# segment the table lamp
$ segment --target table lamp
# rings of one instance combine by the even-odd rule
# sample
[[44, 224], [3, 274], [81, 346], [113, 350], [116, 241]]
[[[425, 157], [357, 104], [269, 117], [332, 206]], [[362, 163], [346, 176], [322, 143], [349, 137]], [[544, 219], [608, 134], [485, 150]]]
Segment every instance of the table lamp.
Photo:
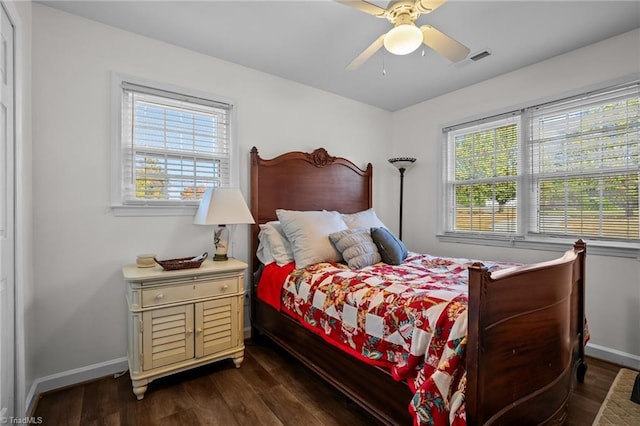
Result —
[[202, 198], [193, 222], [194, 224], [203, 225], [217, 225], [214, 235], [214, 239], [215, 253], [213, 259], [215, 261], [224, 261], [228, 260], [228, 251], [230, 239], [230, 234], [228, 225], [243, 224], [253, 224], [255, 222], [239, 189], [237, 188], [221, 188], [208, 188], [205, 192]]

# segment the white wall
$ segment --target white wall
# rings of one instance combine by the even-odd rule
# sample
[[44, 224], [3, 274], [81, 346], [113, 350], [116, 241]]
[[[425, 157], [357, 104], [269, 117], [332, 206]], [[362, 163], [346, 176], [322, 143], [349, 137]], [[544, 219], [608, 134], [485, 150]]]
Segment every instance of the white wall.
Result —
[[[418, 162], [405, 176], [405, 229], [411, 229], [404, 240], [412, 250], [464, 257], [531, 262], [546, 259], [555, 255], [542, 251], [520, 250], [462, 244], [442, 243], [435, 237], [438, 230], [439, 203], [433, 202], [438, 196], [441, 126], [510, 110], [515, 107], [560, 97], [584, 88], [632, 75], [640, 78], [640, 29], [619, 36], [436, 98], [393, 113], [394, 150], [418, 157]], [[593, 354], [640, 367], [640, 260], [588, 255], [586, 312], [592, 337], [589, 350]]]
[[[332, 154], [353, 159], [362, 167], [371, 161], [376, 169], [393, 169], [386, 164], [391, 137], [391, 113], [295, 83], [35, 4], [33, 8], [33, 163], [35, 255], [33, 261], [35, 278], [36, 376], [43, 377], [120, 358], [126, 356], [124, 285], [120, 269], [123, 264], [133, 262], [137, 253], [152, 252], [163, 258], [176, 257], [210, 250], [212, 231], [191, 224], [192, 217], [115, 217], [110, 211], [110, 75], [113, 71], [210, 93], [235, 100], [237, 107], [237, 134], [240, 156], [240, 185], [247, 199], [249, 151], [255, 144], [263, 157], [268, 158], [290, 150], [309, 150], [323, 146]], [[234, 256], [245, 260], [249, 258], [247, 229], [237, 229]], [[374, 179], [375, 199], [382, 199], [384, 172]], [[396, 211], [395, 206], [377, 206], [383, 220]]]

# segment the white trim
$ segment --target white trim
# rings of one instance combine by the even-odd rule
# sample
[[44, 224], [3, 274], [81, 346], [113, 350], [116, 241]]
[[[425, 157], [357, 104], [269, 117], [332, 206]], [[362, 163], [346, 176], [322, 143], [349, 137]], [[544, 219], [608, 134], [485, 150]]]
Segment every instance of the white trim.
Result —
[[150, 216], [195, 216], [198, 206], [153, 206], [147, 205], [145, 206], [111, 206], [110, 208], [113, 215], [118, 217], [125, 216], [135, 217]]
[[35, 407], [35, 403], [41, 393], [68, 386], [85, 382], [128, 370], [128, 362], [126, 357], [122, 357], [115, 359], [50, 375], [34, 380], [27, 398], [27, 405], [26, 415], [30, 415]]
[[595, 344], [588, 343], [585, 348], [585, 353], [589, 356], [600, 359], [626, 367], [628, 367], [636, 370], [640, 370], [640, 356], [609, 348]]
[[14, 226], [15, 230], [14, 277], [14, 362], [15, 373], [14, 378], [14, 407], [17, 414], [25, 412], [26, 403], [24, 398], [27, 386], [27, 357], [26, 350], [27, 340], [24, 321], [26, 312], [25, 305], [24, 289], [28, 284], [29, 270], [27, 259], [31, 259], [29, 240], [25, 235], [31, 230], [32, 226], [24, 212], [28, 210], [28, 195], [21, 177], [25, 175], [25, 163], [31, 159], [24, 155], [24, 147], [25, 143], [23, 106], [26, 102], [24, 95], [27, 69], [25, 65], [25, 57], [24, 53], [25, 45], [24, 26], [20, 14], [12, 1], [0, 0], [14, 27], [14, 143], [14, 192], [15, 203], [14, 208], [15, 217]]
[[[501, 239], [499, 236], [464, 233], [445, 233], [436, 235], [439, 242], [470, 244], [486, 246], [505, 247], [522, 249], [539, 250], [554, 252], [565, 252], [575, 241], [575, 239], [556, 237], [544, 239], [540, 238], [505, 237]], [[640, 261], [640, 245], [633, 243], [613, 243], [585, 238], [584, 240], [587, 244], [588, 252], [591, 255], [609, 256], [636, 259]]]

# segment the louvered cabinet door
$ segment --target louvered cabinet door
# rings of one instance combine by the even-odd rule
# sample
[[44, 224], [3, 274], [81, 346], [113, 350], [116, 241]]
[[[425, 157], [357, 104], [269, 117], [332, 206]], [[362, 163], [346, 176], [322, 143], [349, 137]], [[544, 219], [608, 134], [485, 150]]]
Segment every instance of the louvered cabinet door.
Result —
[[212, 300], [195, 304], [195, 312], [196, 328], [195, 333], [196, 353], [196, 357], [202, 357], [220, 352], [238, 346], [240, 342], [239, 340], [241, 327], [240, 322], [240, 313], [238, 309], [238, 297], [229, 297], [221, 299]]
[[194, 340], [193, 336], [194, 314], [194, 308], [192, 304], [184, 305], [143, 312], [143, 369], [148, 370], [172, 364], [194, 358]]

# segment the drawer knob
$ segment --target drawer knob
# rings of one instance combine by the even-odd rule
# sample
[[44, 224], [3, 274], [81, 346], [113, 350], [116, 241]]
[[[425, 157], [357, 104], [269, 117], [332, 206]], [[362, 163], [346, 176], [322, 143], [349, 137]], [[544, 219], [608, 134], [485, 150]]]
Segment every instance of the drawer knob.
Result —
[[222, 286], [221, 291], [224, 292], [228, 289], [228, 284], [227, 286], [226, 284]]
[[162, 300], [164, 298], [164, 294], [162, 293], [160, 293], [156, 295], [155, 298], [157, 300]]

